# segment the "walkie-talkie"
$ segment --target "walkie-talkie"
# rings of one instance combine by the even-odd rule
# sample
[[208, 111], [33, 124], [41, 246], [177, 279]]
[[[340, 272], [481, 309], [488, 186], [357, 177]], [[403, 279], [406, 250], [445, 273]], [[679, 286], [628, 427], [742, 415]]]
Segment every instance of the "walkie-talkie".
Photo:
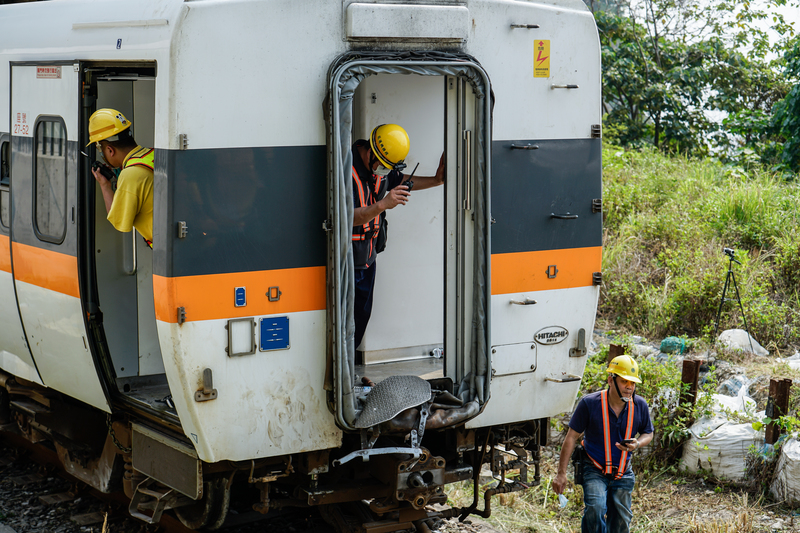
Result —
[[416, 171], [419, 165], [419, 163], [418, 162], [408, 179], [401, 184], [407, 186], [409, 192], [412, 190], [413, 186], [413, 182], [411, 179]]
[[[107, 165], [103, 164], [98, 161], [92, 161], [92, 170], [99, 170], [102, 175], [108, 180], [111, 181], [116, 177], [111, 169]], [[81, 154], [88, 158], [91, 158], [85, 152], [81, 151]]]

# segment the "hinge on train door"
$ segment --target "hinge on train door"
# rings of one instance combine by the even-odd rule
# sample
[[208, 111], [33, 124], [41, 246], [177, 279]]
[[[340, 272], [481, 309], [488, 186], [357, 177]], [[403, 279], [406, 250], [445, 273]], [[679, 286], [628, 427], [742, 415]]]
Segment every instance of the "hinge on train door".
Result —
[[596, 198], [592, 200], [592, 213], [598, 213], [602, 212], [602, 199], [600, 198]]
[[591, 126], [591, 138], [601, 138], [602, 136], [602, 126], [599, 124], [595, 124]]
[[581, 328], [578, 332], [577, 339], [577, 346], [574, 348], [570, 348], [569, 353], [569, 357], [581, 357], [587, 355], [586, 340], [586, 336], [585, 329]]
[[593, 285], [598, 286], [602, 284], [602, 273], [600, 272], [593, 272], [592, 277]]
[[178, 135], [178, 138], [179, 150], [187, 150], [188, 148], [188, 138], [187, 134], [183, 133]]
[[185, 307], [178, 307], [177, 310], [177, 319], [179, 324], [183, 324], [186, 320], [186, 316]]

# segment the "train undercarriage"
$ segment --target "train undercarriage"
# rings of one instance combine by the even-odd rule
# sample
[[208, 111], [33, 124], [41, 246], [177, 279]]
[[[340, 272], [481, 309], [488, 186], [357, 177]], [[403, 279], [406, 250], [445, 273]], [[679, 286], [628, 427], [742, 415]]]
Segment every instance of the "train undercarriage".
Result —
[[[164, 511], [172, 512], [187, 528], [212, 531], [223, 526], [232, 504], [265, 514], [288, 508], [318, 508], [323, 518], [339, 531], [355, 531], [375, 533], [428, 529], [427, 522], [437, 518], [465, 518], [471, 514], [487, 517], [491, 514], [491, 499], [493, 495], [524, 490], [540, 482], [539, 448], [546, 443], [548, 419], [476, 430], [455, 427], [435, 429], [429, 425], [419, 432], [422, 407], [409, 408], [378, 430], [378, 426], [345, 435], [341, 448], [244, 461], [207, 463], [198, 459], [189, 441], [174, 429], [128, 411], [108, 415], [48, 389], [0, 372], [0, 426], [5, 432], [12, 431], [33, 443], [54, 449], [66, 473], [104, 493], [123, 491], [130, 500], [129, 514], [148, 523], [158, 523]], [[472, 483], [474, 499], [470, 506], [456, 508], [446, 507], [448, 485], [461, 482]], [[496, 481], [483, 492], [481, 506], [481, 479], [489, 470]]]

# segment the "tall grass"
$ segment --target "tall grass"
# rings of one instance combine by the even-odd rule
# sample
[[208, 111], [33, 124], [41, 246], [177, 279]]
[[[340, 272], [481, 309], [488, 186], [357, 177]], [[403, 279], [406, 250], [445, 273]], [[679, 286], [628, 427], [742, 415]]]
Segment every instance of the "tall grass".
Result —
[[[609, 325], [653, 338], [675, 335], [711, 338], [729, 264], [722, 247], [733, 248], [741, 265], [734, 263], [733, 268], [749, 328], [758, 341], [774, 350], [791, 350], [800, 344], [800, 242], [797, 235], [800, 216], [800, 188], [796, 182], [787, 182], [766, 172], [741, 170], [710, 161], [694, 161], [678, 156], [669, 157], [655, 151], [627, 151], [607, 145], [604, 149], [604, 272], [599, 314]], [[744, 325], [737, 301], [729, 301], [723, 307], [720, 330]], [[729, 290], [727, 297], [735, 299], [735, 292]]]

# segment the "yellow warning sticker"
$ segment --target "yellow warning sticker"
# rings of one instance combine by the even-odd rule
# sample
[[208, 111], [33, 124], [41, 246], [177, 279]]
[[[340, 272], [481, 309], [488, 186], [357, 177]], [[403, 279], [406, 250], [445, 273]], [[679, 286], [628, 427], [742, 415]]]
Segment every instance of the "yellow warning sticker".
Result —
[[536, 40], [534, 43], [534, 78], [549, 78], [550, 74], [550, 40]]

